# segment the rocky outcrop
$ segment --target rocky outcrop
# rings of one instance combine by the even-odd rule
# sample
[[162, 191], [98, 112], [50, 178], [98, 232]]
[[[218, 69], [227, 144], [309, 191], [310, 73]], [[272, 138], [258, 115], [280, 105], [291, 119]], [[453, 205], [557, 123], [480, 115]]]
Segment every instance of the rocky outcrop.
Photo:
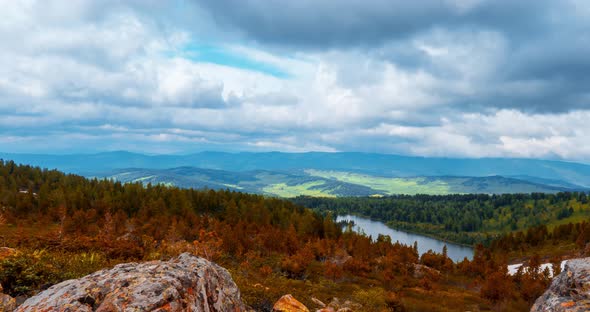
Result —
[[570, 260], [566, 263], [563, 271], [554, 278], [548, 290], [540, 297], [536, 301], [531, 310], [534, 312], [546, 312], [550, 311], [554, 312], [569, 311], [590, 311], [590, 258], [577, 259]]
[[24, 302], [16, 311], [104, 311], [204, 311], [208, 312], [219, 311], [246, 311], [245, 307], [241, 300], [239, 290], [226, 269], [206, 260], [187, 253], [168, 261], [154, 261], [143, 263], [129, 263], [117, 265], [113, 269], [99, 271], [79, 279], [66, 281], [53, 286]]
[[273, 307], [273, 312], [309, 312], [309, 309], [304, 305], [293, 297], [293, 296], [289, 294], [283, 296], [277, 301]]

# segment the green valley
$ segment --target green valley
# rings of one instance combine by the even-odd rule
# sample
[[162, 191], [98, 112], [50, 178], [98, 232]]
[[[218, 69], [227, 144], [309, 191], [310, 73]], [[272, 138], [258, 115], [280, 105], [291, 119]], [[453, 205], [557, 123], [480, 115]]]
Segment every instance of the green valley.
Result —
[[159, 184], [174, 185], [179, 187], [192, 188], [227, 189], [288, 198], [304, 195], [322, 197], [361, 196], [384, 196], [400, 194], [418, 194], [439, 195], [477, 193], [488, 194], [521, 193], [556, 193], [562, 191], [577, 190], [571, 188], [543, 184], [519, 179], [497, 176], [475, 177], [441, 176], [393, 177], [381, 176], [349, 171], [318, 170], [314, 169], [274, 171], [269, 170], [233, 171], [187, 167], [181, 167], [170, 169], [122, 169], [97, 176], [124, 182], [140, 182], [146, 184]]

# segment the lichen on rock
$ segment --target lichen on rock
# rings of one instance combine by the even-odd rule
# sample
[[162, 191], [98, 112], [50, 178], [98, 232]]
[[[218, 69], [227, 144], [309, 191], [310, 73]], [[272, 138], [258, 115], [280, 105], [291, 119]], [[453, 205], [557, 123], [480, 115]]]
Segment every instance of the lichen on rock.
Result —
[[35, 311], [187, 311], [230, 311], [234, 312], [246, 310], [241, 298], [239, 289], [233, 281], [228, 271], [214, 263], [190, 254], [186, 253], [168, 261], [154, 261], [143, 263], [128, 263], [118, 265], [111, 269], [99, 271], [78, 279], [65, 281], [53, 286], [24, 302], [16, 311], [22, 312]]
[[554, 278], [550, 286], [544, 294], [537, 299], [531, 310], [533, 312], [541, 312], [550, 311], [554, 312], [575, 311], [590, 311], [590, 258], [568, 260], [562, 272]]

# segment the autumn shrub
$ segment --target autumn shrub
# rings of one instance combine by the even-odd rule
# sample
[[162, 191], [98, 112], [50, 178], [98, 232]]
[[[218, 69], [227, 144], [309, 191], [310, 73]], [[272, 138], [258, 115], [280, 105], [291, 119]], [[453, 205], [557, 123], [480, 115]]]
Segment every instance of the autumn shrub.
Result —
[[335, 263], [328, 261], [324, 264], [324, 275], [325, 277], [330, 279], [335, 282], [336, 281], [343, 277], [344, 272], [341, 266]]
[[354, 301], [362, 305], [364, 311], [380, 311], [386, 308], [386, 292], [381, 288], [373, 287], [371, 288], [358, 290], [354, 292], [352, 296]]
[[369, 275], [373, 269], [367, 262], [359, 260], [359, 259], [352, 257], [345, 262], [343, 266], [344, 271], [360, 276], [365, 277]]
[[271, 267], [267, 265], [263, 265], [259, 270], [259, 273], [264, 277], [268, 277], [273, 271]]
[[453, 261], [444, 254], [440, 254], [436, 253], [430, 250], [423, 254], [420, 258], [420, 263], [427, 266], [444, 272], [452, 270], [453, 266]]
[[14, 296], [21, 295], [29, 295], [38, 290], [68, 279], [77, 278], [91, 273], [101, 269], [123, 261], [122, 259], [115, 261], [109, 261], [102, 253], [96, 252], [86, 252], [72, 253], [60, 251], [36, 250], [21, 250], [16, 254], [0, 261], [0, 284], [2, 284], [4, 291]]
[[281, 270], [286, 273], [287, 277], [298, 279], [303, 279], [306, 275], [308, 266], [309, 266], [314, 258], [311, 249], [304, 247], [291, 256], [285, 257], [281, 263]]
[[232, 273], [232, 278], [239, 287], [244, 303], [250, 307], [255, 311], [266, 311], [271, 312], [275, 301], [283, 295], [292, 292], [292, 286], [286, 283], [287, 279], [271, 275], [265, 278], [260, 279], [259, 277], [250, 275], [238, 274]]
[[385, 295], [385, 303], [387, 307], [387, 310], [391, 312], [403, 312], [407, 311], [399, 295], [393, 292], [387, 292]]
[[506, 272], [498, 271], [492, 273], [487, 276], [481, 288], [481, 296], [493, 302], [497, 302], [501, 300], [505, 300], [509, 299], [513, 297], [514, 290], [514, 286], [510, 277], [504, 273]]
[[39, 261], [42, 255], [38, 253], [31, 255], [29, 254], [19, 253], [0, 261], [0, 283], [3, 287], [5, 292], [13, 296], [22, 295], [27, 295], [35, 289], [39, 288], [44, 283], [60, 280], [59, 272], [46, 261]]

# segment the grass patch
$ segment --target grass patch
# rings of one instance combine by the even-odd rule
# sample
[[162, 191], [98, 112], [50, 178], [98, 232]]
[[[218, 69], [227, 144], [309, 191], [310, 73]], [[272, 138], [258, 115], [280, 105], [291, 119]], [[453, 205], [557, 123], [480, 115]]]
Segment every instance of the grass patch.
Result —
[[429, 180], [425, 178], [394, 178], [380, 177], [354, 173], [348, 172], [312, 170], [305, 170], [308, 175], [329, 179], [333, 179], [338, 181], [366, 186], [371, 188], [377, 191], [381, 191], [389, 195], [400, 194], [418, 194], [441, 195], [450, 194], [450, 188], [448, 184], [441, 180]]
[[281, 183], [271, 184], [263, 188], [263, 192], [269, 194], [281, 197], [290, 198], [302, 195], [318, 197], [335, 197], [335, 195], [329, 193], [323, 190], [318, 189], [313, 187], [321, 186], [326, 183], [323, 181], [314, 181], [305, 183], [293, 185], [288, 185], [285, 183]]

